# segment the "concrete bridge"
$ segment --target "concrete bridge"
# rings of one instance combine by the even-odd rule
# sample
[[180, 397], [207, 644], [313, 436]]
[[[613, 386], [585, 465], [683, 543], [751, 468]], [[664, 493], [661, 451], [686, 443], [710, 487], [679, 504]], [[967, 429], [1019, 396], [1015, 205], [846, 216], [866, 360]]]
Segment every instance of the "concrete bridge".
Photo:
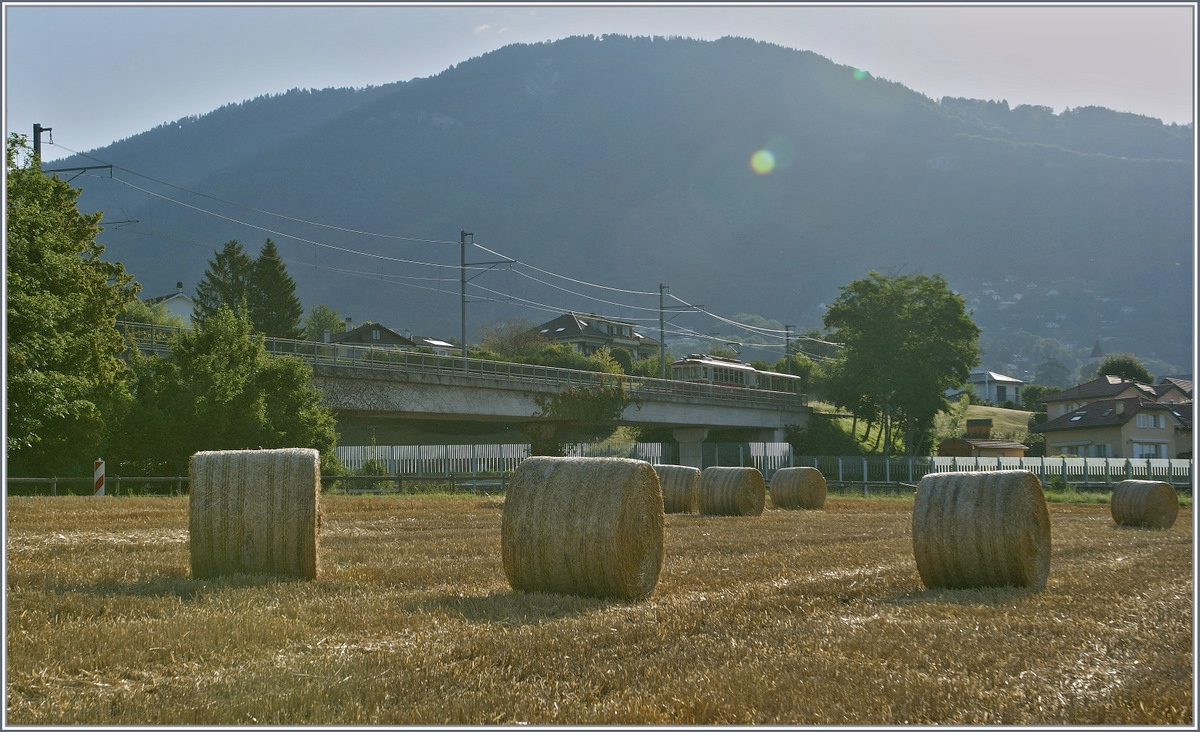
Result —
[[[348, 345], [266, 338], [265, 347], [274, 357], [293, 356], [308, 362], [312, 368], [314, 385], [324, 394], [323, 402], [334, 411], [343, 443], [370, 442], [372, 437], [381, 444], [411, 442], [413, 425], [427, 426], [436, 433], [438, 423], [463, 426], [479, 437], [500, 435], [547, 424], [537, 400], [570, 389], [592, 389], [621, 382], [630, 401], [618, 418], [603, 426], [666, 427], [680, 444], [681, 462], [699, 464], [700, 447], [712, 429], [734, 430], [746, 441], [783, 442], [785, 427], [806, 425], [810, 411], [804, 395], [636, 377], [604, 375], [592, 372]], [[145, 352], [164, 352], [176, 330], [159, 326], [126, 326], [125, 330]]]

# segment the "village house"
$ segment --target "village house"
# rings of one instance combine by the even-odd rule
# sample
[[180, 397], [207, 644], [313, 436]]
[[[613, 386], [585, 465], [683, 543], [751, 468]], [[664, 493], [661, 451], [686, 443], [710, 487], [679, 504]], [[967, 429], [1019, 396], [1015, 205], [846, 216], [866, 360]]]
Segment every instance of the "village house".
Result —
[[343, 332], [327, 334], [326, 342], [347, 345], [373, 346], [406, 351], [411, 350], [414, 346], [413, 341], [398, 333], [379, 324], [366, 322], [356, 328], [348, 328]]
[[1047, 406], [1047, 422], [1033, 429], [1045, 436], [1046, 455], [1075, 455], [1083, 457], [1145, 458], [1190, 458], [1192, 454], [1192, 380], [1176, 377], [1166, 377], [1153, 386], [1115, 376], [1107, 375], [1051, 395], [1042, 400]]
[[160, 304], [164, 306], [169, 314], [177, 316], [183, 319], [185, 323], [189, 323], [194, 311], [195, 304], [193, 299], [185, 293], [182, 281], [177, 283], [175, 292], [165, 295], [145, 299], [146, 304]]
[[1054, 393], [1041, 400], [1047, 407], [1047, 419], [1052, 420], [1061, 417], [1095, 401], [1109, 399], [1139, 398], [1158, 402], [1158, 396], [1153, 387], [1128, 379], [1112, 375], [1106, 375], [1080, 385]]
[[1044, 434], [1046, 456], [1069, 455], [1083, 457], [1130, 458], [1192, 458], [1192, 403], [1162, 403], [1135, 395], [1092, 401], [1035, 427], [1034, 431]]
[[603, 346], [611, 350], [622, 348], [629, 351], [635, 361], [658, 355], [660, 346], [659, 342], [638, 332], [634, 324], [590, 314], [568, 312], [535, 328], [536, 332], [554, 342], [567, 344], [583, 355], [589, 356]]
[[979, 399], [995, 404], [1000, 405], [1010, 401], [1017, 404], [1021, 403], [1021, 390], [1027, 383], [1017, 378], [995, 372], [987, 371], [971, 372], [967, 383], [975, 392]]
[[1009, 440], [992, 439], [990, 434], [993, 424], [992, 419], [968, 419], [966, 436], [947, 439], [938, 444], [937, 455], [941, 457], [1024, 457], [1030, 448], [1025, 444]]

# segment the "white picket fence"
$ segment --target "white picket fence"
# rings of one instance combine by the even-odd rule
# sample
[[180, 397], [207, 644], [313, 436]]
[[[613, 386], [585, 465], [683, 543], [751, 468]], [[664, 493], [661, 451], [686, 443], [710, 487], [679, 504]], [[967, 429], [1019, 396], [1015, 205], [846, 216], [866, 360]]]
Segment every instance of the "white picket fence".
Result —
[[[1044, 483], [1060, 477], [1069, 484], [1110, 485], [1126, 479], [1159, 480], [1190, 490], [1193, 460], [1053, 457], [1015, 458], [983, 457], [970, 458], [936, 457], [895, 458], [830, 456], [796, 456], [789, 443], [752, 442], [704, 445], [704, 465], [755, 467], [768, 479], [781, 467], [808, 466], [819, 468], [828, 481], [839, 483], [916, 483], [927, 473], [1024, 469], [1035, 473]], [[377, 460], [387, 475], [425, 476], [499, 474], [512, 472], [529, 454], [529, 444], [486, 444], [472, 445], [376, 446], [338, 446], [337, 453], [351, 473], [359, 471], [367, 460]], [[672, 450], [661, 443], [603, 443], [578, 445], [567, 453], [572, 456], [633, 458], [657, 464], [671, 461]]]

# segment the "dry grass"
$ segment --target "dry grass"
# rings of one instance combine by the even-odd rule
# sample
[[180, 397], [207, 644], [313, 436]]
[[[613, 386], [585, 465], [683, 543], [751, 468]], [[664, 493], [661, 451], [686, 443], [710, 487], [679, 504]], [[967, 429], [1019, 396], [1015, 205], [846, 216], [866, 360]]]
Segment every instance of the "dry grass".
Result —
[[664, 565], [654, 595], [638, 604], [510, 590], [504, 578], [500, 553], [501, 500], [494, 498], [323, 496], [322, 575], [314, 581], [290, 581], [262, 576], [193, 580], [189, 576], [186, 498], [9, 498], [7, 505], [7, 720], [14, 725], [165, 725], [567, 724], [1028, 725], [1193, 725], [1193, 515], [1189, 507], [1167, 531], [1116, 528], [1105, 505], [1051, 504], [1052, 566], [1046, 589], [926, 590], [917, 572], [911, 546], [912, 501], [830, 498], [821, 512], [769, 510], [756, 517], [666, 516]]

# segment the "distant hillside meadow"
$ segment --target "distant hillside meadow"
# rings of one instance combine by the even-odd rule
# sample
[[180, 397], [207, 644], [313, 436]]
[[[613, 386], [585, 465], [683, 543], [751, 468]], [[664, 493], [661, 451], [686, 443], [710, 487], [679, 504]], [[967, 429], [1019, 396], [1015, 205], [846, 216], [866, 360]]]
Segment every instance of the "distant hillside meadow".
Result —
[[[323, 303], [358, 322], [371, 319], [398, 331], [457, 339], [460, 326], [460, 242], [466, 240], [468, 264], [514, 259], [527, 266], [480, 264], [469, 272], [469, 341], [487, 324], [519, 317], [540, 323], [569, 308], [633, 320], [657, 338], [659, 286], [718, 315], [752, 314], [802, 331], [816, 327], [841, 287], [869, 272], [941, 274], [964, 298], [982, 332], [985, 366], [1025, 377], [1048, 358], [1076, 369], [1099, 342], [1104, 353], [1133, 352], [1158, 375], [1190, 372], [1194, 340], [1194, 128], [1090, 106], [1061, 112], [997, 100], [935, 99], [814, 54], [744, 39], [698, 40], [604, 36], [505, 47], [426, 78], [362, 89], [295, 90], [226, 106], [200, 117], [182, 119], [48, 167], [113, 164], [75, 179], [83, 211], [105, 210], [107, 258], [122, 261], [151, 297], [173, 292], [179, 280], [190, 293], [221, 244], [235, 238], [254, 254], [269, 236], [278, 246], [306, 307]], [[738, 333], [703, 315], [675, 312], [672, 323], [707, 333]], [[539, 274], [531, 267], [626, 292], [601, 290]]]

